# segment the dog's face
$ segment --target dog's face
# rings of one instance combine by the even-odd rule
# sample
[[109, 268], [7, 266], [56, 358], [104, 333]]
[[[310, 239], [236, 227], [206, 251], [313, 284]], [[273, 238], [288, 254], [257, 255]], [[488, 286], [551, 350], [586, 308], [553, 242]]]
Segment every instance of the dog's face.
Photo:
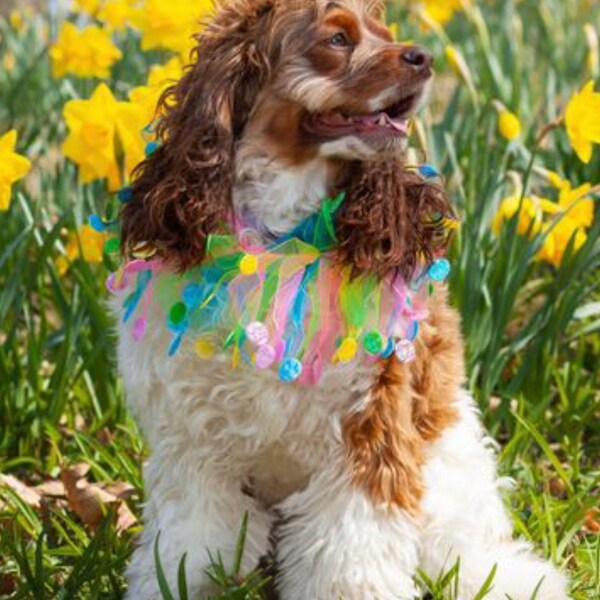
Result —
[[338, 0], [307, 5], [302, 18], [274, 18], [271, 36], [277, 58], [271, 80], [259, 96], [248, 123], [248, 131], [254, 136], [263, 134], [283, 158], [296, 163], [315, 156], [330, 157], [352, 160], [370, 160], [388, 158], [405, 148], [409, 118], [418, 105], [432, 76], [432, 57], [427, 51], [417, 46], [396, 44], [381, 19], [379, 8], [361, 0]]

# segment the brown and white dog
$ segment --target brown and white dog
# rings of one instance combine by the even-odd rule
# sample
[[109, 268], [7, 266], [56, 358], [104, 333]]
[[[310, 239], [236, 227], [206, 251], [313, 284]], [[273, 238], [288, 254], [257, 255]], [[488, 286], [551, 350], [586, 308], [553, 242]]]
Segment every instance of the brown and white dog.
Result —
[[[418, 595], [413, 578], [420, 567], [434, 578], [460, 559], [459, 599], [471, 600], [496, 564], [497, 572], [489, 599], [529, 600], [539, 585], [538, 599], [566, 600], [566, 579], [549, 564], [536, 557], [525, 542], [512, 540], [510, 521], [502, 505], [491, 443], [483, 433], [474, 403], [461, 387], [464, 375], [459, 319], [447, 304], [443, 288], [434, 295], [416, 344], [416, 361], [406, 365], [393, 360], [372, 366], [331, 365], [317, 388], [281, 383], [273, 373], [231, 368], [223, 355], [202, 362], [185, 346], [175, 357], [167, 358], [164, 326], [151, 322], [143, 344], [136, 344], [121, 330], [118, 360], [130, 405], [144, 432], [152, 452], [144, 473], [147, 492], [144, 532], [129, 569], [129, 599], [159, 598], [152, 548], [159, 531], [161, 561], [172, 586], [182, 554], [187, 553], [187, 577], [193, 594], [211, 594], [208, 551], [230, 563], [243, 514], [249, 515], [244, 567], [253, 569], [264, 555], [274, 553], [277, 565], [276, 585], [282, 600], [410, 600]], [[339, 261], [382, 276], [395, 270], [409, 277], [419, 256], [430, 254], [430, 240], [420, 221], [425, 208], [449, 209], [443, 191], [402, 169], [406, 121], [417, 106], [432, 75], [432, 56], [420, 47], [395, 44], [382, 21], [382, 4], [372, 0], [232, 0], [224, 4], [198, 36], [194, 60], [183, 77], [162, 100], [158, 132], [163, 144], [137, 169], [132, 200], [122, 211], [124, 249], [145, 248], [180, 272], [203, 261], [206, 238], [238, 214], [249, 218], [266, 233], [287, 231], [335, 189], [346, 189], [346, 199], [337, 223]]]

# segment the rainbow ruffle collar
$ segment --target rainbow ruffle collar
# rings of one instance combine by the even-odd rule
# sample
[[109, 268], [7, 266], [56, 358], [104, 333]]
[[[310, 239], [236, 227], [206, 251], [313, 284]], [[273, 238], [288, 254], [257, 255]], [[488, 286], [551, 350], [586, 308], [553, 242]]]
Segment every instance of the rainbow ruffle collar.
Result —
[[439, 257], [419, 268], [409, 283], [396, 274], [381, 279], [367, 273], [353, 277], [349, 266], [341, 268], [334, 261], [332, 251], [337, 244], [333, 217], [345, 198], [343, 193], [323, 202], [320, 210], [307, 218], [286, 235], [265, 243], [253, 229], [240, 229], [236, 235], [213, 235], [208, 238], [205, 259], [201, 265], [182, 274], [174, 274], [161, 261], [137, 259], [127, 263], [109, 277], [107, 285], [111, 292], [123, 298], [123, 321], [130, 325], [130, 334], [136, 342], [143, 343], [150, 316], [158, 312], [172, 337], [166, 352], [172, 357], [181, 351], [184, 344], [203, 359], [216, 352], [230, 352], [233, 368], [246, 364], [258, 370], [275, 370], [282, 381], [310, 385], [318, 383], [326, 365], [355, 361], [372, 362], [393, 356], [401, 362], [410, 362], [416, 356], [413, 344], [419, 330], [419, 322], [428, 316], [428, 298], [433, 292], [435, 282], [443, 281], [451, 270], [447, 258]]

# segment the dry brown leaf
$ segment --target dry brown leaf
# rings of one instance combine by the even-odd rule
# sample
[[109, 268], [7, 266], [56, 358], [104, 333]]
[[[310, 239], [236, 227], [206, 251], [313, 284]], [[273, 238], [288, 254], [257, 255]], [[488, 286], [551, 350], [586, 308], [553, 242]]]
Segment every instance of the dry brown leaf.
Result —
[[137, 524], [137, 519], [129, 507], [125, 502], [121, 501], [119, 504], [117, 512], [117, 520], [116, 524], [117, 534], [120, 535], [132, 527]]
[[0, 474], [0, 487], [5, 487], [10, 489], [26, 504], [34, 508], [40, 508], [41, 496], [34, 488], [27, 485], [11, 475]]
[[126, 482], [120, 481], [116, 481], [116, 482], [100, 484], [104, 490], [122, 500], [130, 498], [134, 494], [135, 490], [134, 486]]
[[592, 533], [600, 534], [600, 509], [596, 508], [592, 508], [587, 510], [585, 514], [584, 527], [586, 530]]
[[67, 469], [80, 477], [84, 477], [87, 475], [91, 468], [89, 464], [84, 462], [80, 462], [69, 466]]
[[116, 503], [118, 499], [115, 495], [111, 494], [103, 489], [100, 485], [91, 483], [83, 476], [90, 469], [82, 469], [80, 464], [73, 467], [64, 468], [61, 473], [61, 480], [64, 485], [67, 499], [70, 509], [74, 511], [88, 527], [94, 528], [99, 524], [105, 514], [104, 505]]
[[60, 498], [66, 496], [65, 487], [61, 480], [47, 480], [34, 488], [38, 493], [44, 497]]
[[[68, 509], [76, 513], [85, 524], [93, 529], [100, 523], [106, 513], [106, 507], [113, 505], [116, 509], [116, 528], [119, 535], [136, 524], [137, 519], [124, 500], [134, 495], [135, 489], [131, 484], [121, 481], [106, 483], [91, 483], [86, 477], [90, 470], [90, 465], [86, 463], [78, 463], [62, 469], [59, 479], [50, 479], [34, 487], [28, 485], [11, 475], [0, 474], [0, 487], [7, 487], [20, 498], [26, 504], [38, 510], [48, 509], [49, 502], [52, 506]], [[0, 509], [4, 506], [0, 503]]]
[[105, 427], [98, 430], [95, 435], [96, 439], [103, 444], [108, 444], [115, 439], [115, 434], [110, 430], [106, 427]]

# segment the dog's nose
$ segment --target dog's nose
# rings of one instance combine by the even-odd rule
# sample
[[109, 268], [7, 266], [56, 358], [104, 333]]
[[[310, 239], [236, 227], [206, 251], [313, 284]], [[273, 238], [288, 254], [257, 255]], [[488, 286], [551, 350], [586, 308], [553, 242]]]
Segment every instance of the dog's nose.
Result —
[[415, 69], [420, 71], [425, 69], [431, 67], [433, 60], [431, 53], [421, 47], [415, 46], [408, 46], [402, 50], [400, 56], [401, 60]]

